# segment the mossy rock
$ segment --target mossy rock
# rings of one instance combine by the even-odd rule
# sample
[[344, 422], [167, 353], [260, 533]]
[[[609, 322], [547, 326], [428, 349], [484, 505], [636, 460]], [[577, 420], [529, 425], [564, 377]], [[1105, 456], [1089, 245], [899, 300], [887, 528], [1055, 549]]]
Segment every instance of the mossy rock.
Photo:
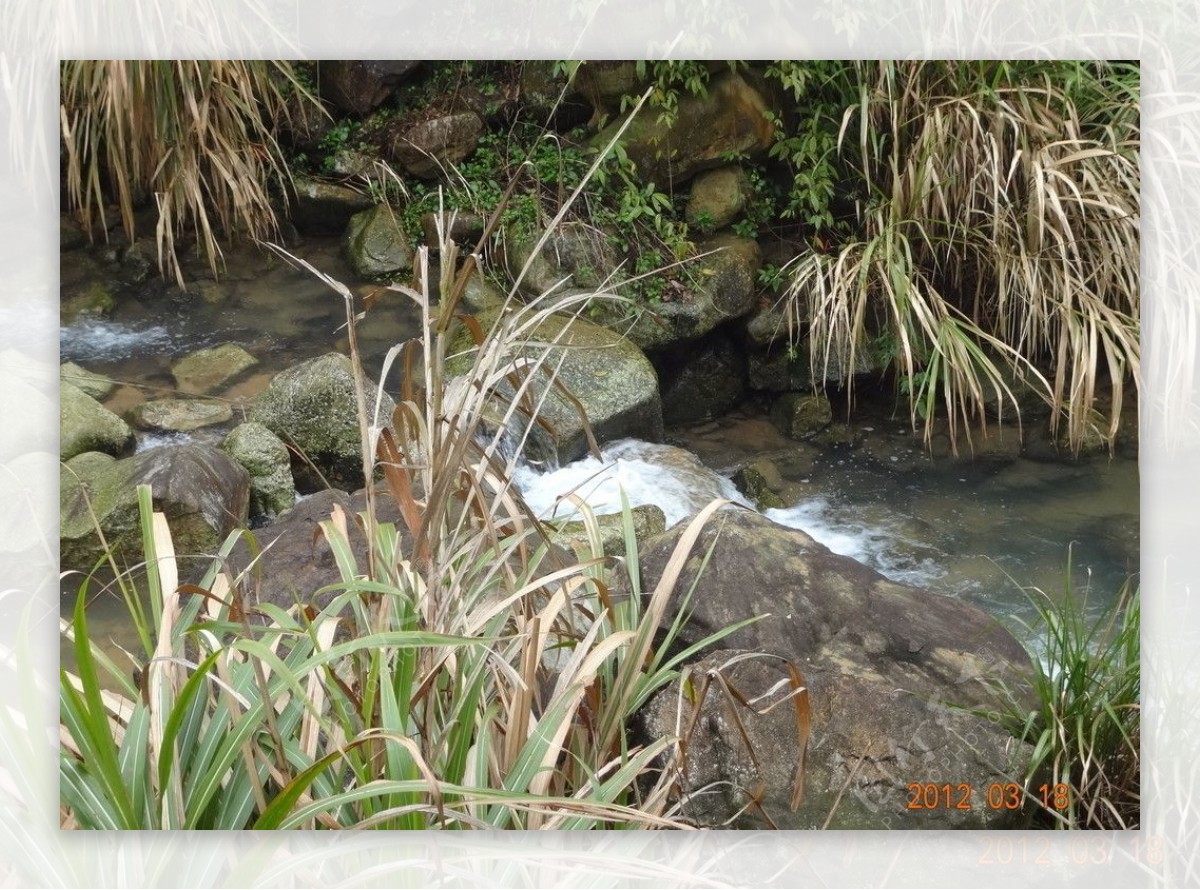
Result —
[[[764, 96], [738, 74], [725, 74], [712, 79], [705, 96], [681, 95], [674, 119], [665, 123], [655, 112], [644, 110], [632, 120], [621, 140], [628, 157], [636, 164], [639, 178], [644, 183], [653, 182], [660, 191], [685, 181], [702, 170], [722, 165], [732, 153], [754, 158], [764, 156], [773, 143], [775, 132], [765, 113], [770, 110]], [[624, 122], [616, 119], [593, 138], [592, 145], [601, 148], [607, 146]]]
[[295, 485], [290, 467], [290, 456], [284, 443], [262, 423], [246, 422], [234, 428], [219, 447], [247, 471], [250, 477], [250, 516], [258, 518], [273, 518], [291, 508], [295, 503]]
[[60, 386], [60, 459], [66, 460], [88, 451], [97, 451], [118, 455], [132, 449], [134, 442], [133, 432], [124, 420], [106, 409], [96, 400], [71, 383], [63, 381]]
[[172, 365], [172, 374], [179, 389], [190, 394], [210, 394], [259, 362], [256, 358], [238, 344], [227, 343], [196, 351]]
[[217, 449], [199, 443], [158, 447], [118, 461], [84, 453], [66, 464], [60, 478], [60, 563], [63, 570], [90, 571], [105, 553], [95, 529], [97, 521], [117, 562], [135, 563], [144, 557], [135, 486], [150, 484], [155, 509], [164, 512], [171, 530], [175, 551], [180, 557], [214, 553], [229, 532], [246, 523], [249, 499], [249, 477], [246, 471]]
[[[353, 369], [350, 359], [339, 353], [329, 354], [303, 362], [277, 375], [259, 396], [250, 412], [249, 419], [262, 424], [284, 442], [295, 446], [302, 455], [292, 454], [292, 471], [301, 492], [312, 492], [324, 487], [326, 482], [341, 489], [354, 489], [363, 485], [362, 454]], [[395, 402], [383, 393], [380, 416], [386, 421], [391, 417]], [[378, 389], [372, 381], [366, 380], [366, 404], [373, 409]]]
[[705, 335], [724, 322], [744, 315], [753, 308], [756, 297], [756, 277], [762, 261], [761, 248], [752, 240], [725, 234], [697, 244], [697, 252], [704, 255], [688, 266], [689, 279], [694, 282], [691, 297], [646, 307], [632, 326], [625, 322], [617, 323], [621, 330], [628, 329], [628, 337], [644, 349], [661, 349]]
[[62, 301], [60, 311], [61, 320], [64, 325], [68, 325], [82, 318], [100, 318], [109, 315], [115, 307], [115, 299], [108, 284], [98, 281], [92, 281], [67, 294]]
[[761, 470], [752, 464], [741, 468], [733, 475], [732, 480], [738, 490], [751, 499], [760, 510], [783, 508], [787, 506], [781, 497], [773, 490], [768, 482], [767, 478]]
[[825, 429], [832, 421], [832, 408], [827, 398], [821, 394], [785, 393], [776, 400], [771, 409], [771, 420], [782, 433], [790, 438], [799, 439], [809, 438]]
[[343, 245], [347, 259], [357, 275], [367, 279], [375, 279], [411, 270], [414, 258], [414, 251], [395, 211], [386, 205], [377, 205], [371, 209], [355, 215], [350, 221], [345, 234]]
[[698, 174], [693, 182], [685, 212], [685, 218], [688, 224], [706, 232], [724, 228], [734, 222], [742, 213], [747, 203], [751, 190], [749, 180], [744, 170], [737, 166], [725, 166]]
[[[546, 344], [550, 354], [543, 367], [557, 370], [557, 380], [580, 404], [598, 444], [628, 436], [659, 442], [663, 435], [663, 419], [656, 372], [646, 356], [634, 344], [604, 327], [579, 318], [551, 314], [526, 336], [524, 354], [535, 359], [543, 352], [539, 344]], [[539, 402], [543, 386], [550, 387], [539, 416], [544, 423], [532, 428], [529, 457], [554, 458], [565, 463], [583, 456], [588, 448], [584, 424], [577, 407], [540, 373], [533, 384], [533, 402]], [[446, 353], [455, 357], [447, 363], [447, 375], [464, 375], [473, 360], [474, 342], [464, 327], [452, 342]], [[498, 323], [501, 314], [496, 310], [479, 314], [477, 319], [485, 333]]]
[[101, 400], [108, 396], [116, 387], [116, 383], [108, 377], [89, 371], [74, 362], [67, 362], [60, 365], [60, 380], [65, 383], [72, 384], [92, 398], [97, 400]]

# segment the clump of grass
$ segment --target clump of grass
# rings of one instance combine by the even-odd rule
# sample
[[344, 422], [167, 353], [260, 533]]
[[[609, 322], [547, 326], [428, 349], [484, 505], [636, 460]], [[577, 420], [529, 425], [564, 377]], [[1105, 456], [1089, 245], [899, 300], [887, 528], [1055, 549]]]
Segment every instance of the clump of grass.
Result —
[[[391, 287], [419, 305], [422, 336], [391, 351], [383, 373], [397, 360], [405, 370], [396, 411], [390, 419], [368, 404], [354, 326], [380, 295], [361, 308], [344, 285], [316, 271], [345, 301], [367, 480], [382, 469], [384, 488], [367, 487], [367, 509], [356, 518], [337, 510], [319, 526], [339, 566], [341, 581], [288, 608], [249, 601], [244, 577], [233, 577], [218, 557], [198, 586], [178, 585], [168, 529], [141, 492], [152, 622], [144, 641], [146, 662], [135, 681], [93, 648], [87, 629], [84, 588], [66, 633], [74, 639], [79, 674], [62, 674], [61, 791], [73, 823], [90, 828], [504, 828], [679, 827], [680, 738], [662, 737], [637, 746], [627, 731], [632, 715], [676, 676], [684, 660], [742, 625], [725, 628], [679, 654], [668, 649], [680, 626], [660, 627], [675, 585], [705, 522], [725, 502], [715, 501], [689, 524], [654, 591], [641, 591], [632, 519], [626, 510], [624, 562], [571, 558], [557, 550], [509, 480], [541, 404], [555, 388], [550, 347], [534, 335], [551, 301], [513, 302], [489, 332], [468, 321], [477, 343], [469, 373], [453, 380], [446, 371], [460, 296], [475, 258], [459, 269], [456, 247], [442, 232], [439, 285], [430, 282], [428, 249], [421, 248], [417, 287]], [[374, 503], [382, 496], [396, 499], [401, 527], [379, 520]], [[360, 565], [350, 544], [350, 523], [358, 521], [370, 545]], [[515, 449], [507, 441], [510, 426], [523, 431]], [[116, 692], [102, 688], [101, 669], [112, 677]], [[593, 529], [593, 553], [602, 553], [598, 529]], [[614, 595], [617, 578], [631, 593]]]
[[64, 150], [67, 197], [89, 234], [105, 230], [104, 207], [115, 200], [127, 237], [135, 238], [134, 207], [153, 198], [158, 210], [156, 235], [161, 269], [182, 282], [176, 248], [189, 224], [215, 275], [222, 257], [218, 237], [229, 239], [237, 233], [263, 240], [278, 231], [271, 186], [289, 182], [288, 171], [274, 134], [276, 122], [288, 118], [289, 94], [320, 107], [286, 62], [199, 60], [81, 60], [62, 62], [60, 118]]
[[[856, 215], [816, 238], [823, 245], [792, 260], [787, 301], [792, 339], [809, 336], [814, 375], [820, 378], [831, 363], [849, 380], [861, 352], [873, 341], [889, 356], [908, 394], [914, 428], [921, 419], [928, 441], [938, 406], [948, 415], [952, 442], [984, 416], [988, 399], [1018, 405], [1010, 382], [1015, 380], [1040, 392], [1053, 410], [1052, 427], [1064, 425], [1074, 448], [1092, 431], [1111, 441], [1117, 430], [1126, 380], [1139, 378], [1139, 140], [1137, 67], [1102, 63], [884, 62], [857, 66], [838, 139], [847, 164], [843, 185], [856, 201]], [[1093, 431], [1098, 389], [1108, 380], [1108, 420]]]
[[1065, 829], [1126, 829], [1140, 826], [1140, 589], [1131, 579], [1123, 586], [1114, 605], [1102, 619], [1093, 622], [1086, 614], [1086, 599], [1072, 591], [1068, 569], [1067, 592], [1058, 601], [1035, 589], [1028, 593], [1039, 617], [1035, 625], [1024, 629], [1045, 648], [1043, 657], [1033, 659], [1033, 706], [1008, 694], [1009, 710], [1000, 718], [1015, 735], [1033, 746], [1032, 760], [1024, 781], [1027, 797], [1036, 807], [1039, 825]]

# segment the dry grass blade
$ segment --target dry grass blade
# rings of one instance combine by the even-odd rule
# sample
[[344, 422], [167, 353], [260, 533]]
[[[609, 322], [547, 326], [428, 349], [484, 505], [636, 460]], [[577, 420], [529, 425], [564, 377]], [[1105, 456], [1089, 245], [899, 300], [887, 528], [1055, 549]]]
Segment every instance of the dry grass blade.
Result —
[[[934, 408], [945, 407], [953, 440], [969, 433], [971, 420], [984, 418], [989, 395], [1019, 407], [1009, 381], [1041, 394], [1076, 449], [1092, 431], [1111, 441], [1116, 434], [1126, 380], [1139, 383], [1139, 156], [1135, 74], [1105, 63], [1079, 64], [1064, 81], [1061, 63], [884, 62], [860, 68], [859, 102], [847, 108], [840, 122], [839, 145], [844, 153], [857, 152], [865, 207], [835, 252], [803, 254], [791, 263], [791, 284], [786, 296], [792, 342], [807, 334], [815, 379], [835, 374], [852, 383], [858, 355], [872, 343], [890, 361], [908, 392], [913, 423], [924, 418], [927, 440]], [[1112, 389], [1106, 424], [1094, 420], [1098, 382], [1107, 376]], [[846, 138], [855, 117], [859, 118], [859, 142], [853, 149]]]
[[136, 238], [134, 207], [153, 196], [159, 211], [156, 235], [161, 268], [182, 282], [176, 246], [190, 223], [215, 275], [222, 259], [218, 236], [230, 239], [239, 231], [261, 240], [278, 229], [270, 192], [272, 183], [288, 184], [289, 176], [274, 134], [276, 123], [288, 117], [288, 94], [320, 107], [300, 83], [287, 63], [187, 60], [165, 61], [64, 61], [62, 65], [60, 121], [65, 150], [67, 197], [89, 233], [105, 228], [100, 218], [109, 199], [116, 201], [127, 237]]

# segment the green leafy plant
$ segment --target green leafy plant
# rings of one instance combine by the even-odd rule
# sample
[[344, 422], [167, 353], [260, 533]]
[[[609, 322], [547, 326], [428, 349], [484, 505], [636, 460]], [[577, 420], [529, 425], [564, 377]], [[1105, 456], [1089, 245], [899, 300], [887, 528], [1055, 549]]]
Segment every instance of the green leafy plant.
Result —
[[190, 226], [215, 275], [221, 259], [219, 240], [243, 233], [252, 238], [268, 238], [278, 230], [271, 187], [288, 183], [289, 173], [274, 135], [277, 122], [289, 118], [288, 97], [294, 95], [318, 108], [317, 100], [302, 86], [287, 62], [223, 61], [63, 61], [60, 116], [68, 203], [89, 233], [106, 230], [101, 216], [107, 203], [117, 203], [125, 233], [131, 240], [136, 236], [134, 209], [150, 199], [157, 203], [158, 219], [156, 233], [161, 270], [182, 282], [176, 248]]
[[1010, 708], [999, 718], [1016, 736], [1033, 745], [1031, 765], [1023, 781], [1027, 797], [1037, 809], [1041, 825], [1066, 829], [1137, 829], [1140, 817], [1140, 588], [1131, 580], [1122, 587], [1113, 606], [1098, 621], [1088, 615], [1086, 599], [1073, 589], [1068, 566], [1065, 593], [1056, 599], [1037, 589], [1028, 592], [1038, 616], [1036, 624], [1022, 627], [1044, 652], [1033, 664], [1034, 705], [1005, 690]]
[[[69, 821], [86, 828], [563, 828], [676, 826], [681, 738], [658, 738], [638, 747], [628, 735], [630, 716], [677, 675], [684, 661], [746, 622], [720, 630], [680, 653], [670, 649], [681, 628], [662, 623], [670, 597], [706, 520], [725, 502], [715, 501], [688, 525], [654, 590], [642, 591], [632, 517], [625, 505], [625, 561], [606, 563], [594, 517], [583, 508], [594, 558], [569, 559], [554, 546], [511, 482], [519, 455], [553, 382], [553, 343], [538, 343], [534, 332], [563, 302], [510, 305], [489, 330], [459, 319], [459, 302], [474, 263], [462, 264], [443, 227], [439, 233], [441, 279], [431, 282], [428, 247], [419, 251], [417, 287], [391, 286], [418, 305], [422, 334], [390, 352], [383, 374], [397, 361], [405, 370], [396, 411], [388, 418], [368, 403], [356, 332], [361, 307], [346, 286], [296, 259], [344, 299], [366, 479], [382, 470], [384, 487], [367, 486], [365, 510], [355, 519], [336, 509], [319, 527], [339, 567], [341, 582], [303, 597], [291, 608], [250, 601], [244, 576], [232, 576], [220, 554], [198, 585], [180, 585], [165, 518], [152, 512], [148, 488], [140, 492], [151, 613], [144, 641], [146, 659], [136, 681], [97, 650], [88, 631], [84, 589], [63, 632], [73, 640], [79, 671], [62, 673], [61, 788]], [[464, 376], [449, 376], [463, 323], [475, 342], [469, 356], [458, 356]], [[379, 521], [376, 505], [381, 497], [394, 499], [400, 524]], [[358, 524], [367, 543], [365, 560], [349, 545], [351, 524]]]

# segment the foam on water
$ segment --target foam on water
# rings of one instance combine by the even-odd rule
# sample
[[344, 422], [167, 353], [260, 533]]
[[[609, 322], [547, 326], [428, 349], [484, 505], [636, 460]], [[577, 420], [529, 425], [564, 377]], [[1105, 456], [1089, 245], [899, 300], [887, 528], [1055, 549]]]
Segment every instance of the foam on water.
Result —
[[714, 499], [725, 498], [741, 503], [746, 501], [730, 482], [702, 465], [696, 457], [683, 449], [633, 440], [622, 440], [605, 446], [601, 451], [601, 459], [589, 456], [553, 471], [540, 474], [525, 465], [516, 472], [514, 480], [530, 507], [542, 518], [566, 518], [576, 512], [576, 507], [565, 497], [574, 494], [585, 500], [597, 514], [620, 512], [622, 488], [631, 506], [651, 504], [663, 509], [668, 527], [697, 512]]
[[60, 328], [60, 352], [62, 360], [85, 361], [106, 361], [123, 359], [133, 355], [145, 355], [164, 352], [172, 347], [172, 338], [166, 328], [160, 325], [139, 328], [131, 325], [95, 319], [80, 319], [68, 326]]
[[924, 587], [943, 575], [944, 571], [931, 557], [911, 555], [910, 548], [922, 546], [917, 542], [909, 541], [896, 531], [883, 526], [867, 526], [844, 515], [825, 498], [813, 498], [787, 508], [767, 509], [763, 514], [776, 523], [803, 531], [835, 553], [849, 557], [871, 567], [893, 581]]
[[[541, 518], [569, 518], [577, 509], [565, 496], [574, 494], [585, 500], [598, 515], [621, 510], [620, 492], [622, 488], [631, 506], [654, 504], [664, 511], [668, 528], [698, 511], [715, 498], [725, 498], [745, 505], [746, 501], [729, 480], [704, 467], [694, 455], [680, 448], [624, 439], [603, 447], [600, 460], [590, 456], [550, 472], [540, 473], [525, 465], [518, 469], [514, 481], [529, 504]], [[835, 553], [854, 558], [896, 581], [924, 587], [944, 573], [936, 561], [919, 552], [921, 543], [906, 540], [897, 530], [855, 522], [852, 512], [846, 515], [825, 498], [813, 498], [787, 508], [766, 510], [764, 515], [781, 525], [802, 530]]]

